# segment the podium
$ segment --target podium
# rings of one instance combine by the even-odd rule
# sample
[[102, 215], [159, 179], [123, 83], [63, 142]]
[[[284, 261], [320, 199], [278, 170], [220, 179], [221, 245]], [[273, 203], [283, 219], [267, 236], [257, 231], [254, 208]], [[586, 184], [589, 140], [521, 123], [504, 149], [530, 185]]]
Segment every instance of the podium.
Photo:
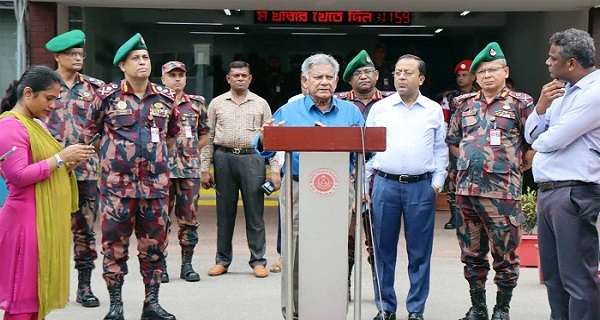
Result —
[[[281, 206], [287, 209], [282, 218], [282, 248], [287, 252], [283, 256], [282, 266], [286, 275], [286, 292], [283, 293], [286, 319], [292, 320], [296, 310], [300, 320], [313, 320], [326, 319], [339, 320], [346, 319], [348, 303], [347, 299], [349, 202], [349, 192], [357, 190], [353, 208], [360, 208], [362, 200], [364, 152], [386, 151], [386, 129], [382, 127], [265, 127], [263, 137], [263, 149], [270, 151], [286, 151], [284, 187], [286, 200]], [[298, 305], [294, 307], [294, 290], [293, 263], [294, 251], [293, 213], [292, 152], [300, 152], [299, 159], [298, 190], [298, 267]], [[361, 309], [361, 256], [363, 245], [360, 217], [358, 212], [355, 232], [354, 319], [360, 319]], [[350, 187], [350, 152], [357, 153], [355, 185]]]

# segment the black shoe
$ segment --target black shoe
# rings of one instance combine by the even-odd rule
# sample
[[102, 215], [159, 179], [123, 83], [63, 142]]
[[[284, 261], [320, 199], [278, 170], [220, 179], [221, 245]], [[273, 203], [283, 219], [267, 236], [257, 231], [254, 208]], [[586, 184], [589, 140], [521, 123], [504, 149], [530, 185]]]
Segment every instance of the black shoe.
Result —
[[410, 312], [408, 318], [408, 320], [424, 320], [423, 314], [421, 313], [414, 312]]
[[454, 223], [452, 222], [448, 222], [444, 225], [444, 229], [455, 229], [456, 227]]
[[396, 320], [396, 315], [394, 312], [386, 311], [379, 311], [377, 315], [372, 319], [375, 320]]
[[78, 286], [76, 298], [76, 302], [81, 304], [84, 307], [98, 307], [100, 304], [98, 299], [93, 293], [91, 289], [91, 277], [92, 269], [79, 269], [78, 272]]
[[164, 270], [161, 276], [161, 283], [169, 283], [170, 281], [169, 275], [168, 274], [165, 269], [165, 272]]
[[180, 278], [188, 282], [195, 282], [200, 281], [200, 275], [193, 270], [192, 264], [193, 248], [183, 248], [182, 251], [182, 265], [181, 267]]

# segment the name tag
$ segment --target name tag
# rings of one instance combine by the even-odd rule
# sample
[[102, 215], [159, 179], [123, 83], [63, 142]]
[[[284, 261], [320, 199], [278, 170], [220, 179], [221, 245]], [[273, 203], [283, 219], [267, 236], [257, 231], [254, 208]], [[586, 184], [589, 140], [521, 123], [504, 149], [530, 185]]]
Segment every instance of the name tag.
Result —
[[185, 137], [188, 138], [193, 138], [191, 127], [192, 126], [187, 125], [185, 127], [184, 125]]
[[501, 144], [501, 140], [502, 136], [501, 130], [497, 129], [494, 129], [490, 130], [490, 145], [493, 146], [498, 146]]
[[132, 110], [128, 109], [124, 110], [115, 110], [115, 115], [117, 116], [130, 115], [132, 114]]
[[151, 126], [151, 141], [154, 143], [159, 143], [160, 141], [160, 136], [158, 127], [153, 126], [152, 128]]

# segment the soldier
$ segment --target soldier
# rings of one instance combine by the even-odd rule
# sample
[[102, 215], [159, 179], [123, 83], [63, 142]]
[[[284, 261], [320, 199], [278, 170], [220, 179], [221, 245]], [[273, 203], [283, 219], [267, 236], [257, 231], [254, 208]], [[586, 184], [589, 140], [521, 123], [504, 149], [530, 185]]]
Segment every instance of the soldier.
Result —
[[378, 70], [381, 76], [377, 81], [376, 87], [381, 90], [391, 91], [395, 91], [393, 75], [395, 64], [393, 61], [388, 60], [386, 56], [387, 52], [385, 44], [379, 42], [374, 49], [372, 54], [373, 58], [374, 67]]
[[[47, 50], [54, 53], [54, 58], [58, 65], [57, 72], [61, 79], [61, 86], [60, 93], [56, 100], [55, 106], [47, 117], [43, 119], [49, 131], [63, 147], [83, 142], [83, 130], [86, 120], [86, 114], [95, 95], [94, 91], [99, 87], [104, 85], [103, 81], [84, 75], [80, 74], [86, 54], [83, 48], [85, 41], [85, 34], [80, 30], [73, 30], [57, 36], [50, 40], [46, 45]], [[92, 292], [90, 283], [92, 271], [95, 267], [97, 255], [94, 225], [97, 217], [98, 171], [98, 157], [95, 153], [85, 162], [74, 169], [79, 191], [79, 206], [78, 211], [72, 214], [71, 230], [73, 234], [75, 267], [78, 271], [78, 285], [76, 301], [86, 307], [99, 307], [99, 300]]]
[[124, 73], [125, 79], [103, 86], [96, 91], [97, 96], [87, 117], [88, 125], [85, 133], [88, 139], [97, 133], [102, 135], [99, 147], [100, 162], [102, 169], [100, 184], [100, 209], [102, 213], [103, 261], [103, 276], [107, 284], [110, 297], [110, 310], [104, 319], [123, 319], [123, 307], [121, 289], [128, 270], [127, 266], [129, 238], [134, 230], [138, 240], [138, 256], [145, 289], [145, 297], [141, 318], [174, 320], [175, 316], [167, 312], [159, 305], [158, 298], [166, 244], [166, 230], [168, 215], [169, 174], [167, 138], [173, 143], [178, 132], [179, 115], [174, 103], [176, 96], [175, 91], [150, 82], [151, 64], [147, 47], [140, 33], [132, 37], [117, 50], [113, 62]]
[[[456, 75], [457, 89], [447, 91], [442, 94], [442, 99], [441, 103], [446, 123], [449, 123], [451, 116], [455, 113], [456, 109], [454, 102], [455, 98], [466, 93], [475, 92], [477, 91], [473, 84], [475, 80], [475, 75], [469, 71], [472, 64], [472, 60], [462, 60], [455, 66], [454, 71]], [[447, 198], [449, 205], [451, 215], [449, 220], [444, 226], [445, 229], [455, 229], [455, 219], [458, 209], [456, 205], [455, 197], [456, 185], [455, 181], [456, 177], [456, 158], [450, 152], [449, 157], [449, 161], [448, 176], [446, 180]]]
[[[194, 248], [198, 242], [198, 226], [197, 217], [200, 186], [199, 159], [199, 151], [207, 144], [209, 128], [207, 124], [207, 116], [204, 97], [197, 95], [189, 95], [183, 92], [186, 85], [186, 65], [179, 61], [169, 61], [162, 66], [162, 83], [176, 92], [176, 104], [180, 113], [179, 132], [176, 142], [169, 151], [170, 181], [170, 187], [169, 214], [174, 210], [179, 226], [178, 238], [182, 249], [182, 263], [180, 277], [189, 282], [199, 281], [201, 276], [192, 269], [192, 259]], [[165, 266], [162, 276], [162, 283], [169, 282], [165, 258]]]
[[515, 251], [521, 240], [521, 224], [525, 220], [520, 208], [522, 172], [530, 166], [533, 152], [525, 141], [524, 132], [525, 121], [534, 108], [532, 98], [525, 94], [508, 90], [504, 84], [509, 72], [503, 52], [495, 41], [485, 47], [474, 59], [470, 72], [475, 72], [481, 91], [462, 95], [456, 99], [457, 110], [451, 121], [446, 141], [457, 160], [456, 200], [461, 212], [456, 218], [457, 235], [461, 249], [461, 261], [465, 264], [464, 275], [469, 284], [472, 306], [463, 320], [488, 319], [485, 290], [485, 283], [489, 269], [487, 255], [491, 248], [494, 269], [496, 273], [494, 281], [498, 288], [492, 320], [509, 319], [509, 305], [519, 274], [519, 260]]
[[[343, 74], [343, 80], [351, 84], [352, 90], [348, 92], [343, 92], [335, 94], [336, 98], [349, 101], [356, 105], [366, 119], [371, 108], [376, 102], [395, 93], [392, 91], [380, 91], [376, 88], [376, 84], [379, 78], [379, 72], [375, 67], [373, 62], [365, 50], [361, 50], [348, 64]], [[352, 213], [348, 237], [348, 299], [350, 300], [351, 277], [354, 264], [355, 232], [356, 216], [355, 212]], [[368, 210], [361, 213], [365, 232], [365, 244], [367, 248], [368, 255], [368, 261], [373, 272], [373, 251], [371, 218]], [[372, 188], [369, 184], [369, 190]]]

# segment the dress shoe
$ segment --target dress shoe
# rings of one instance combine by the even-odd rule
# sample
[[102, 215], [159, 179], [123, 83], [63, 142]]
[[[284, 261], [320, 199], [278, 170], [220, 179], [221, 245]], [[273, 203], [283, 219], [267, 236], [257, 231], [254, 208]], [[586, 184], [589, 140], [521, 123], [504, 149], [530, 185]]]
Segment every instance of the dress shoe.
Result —
[[394, 320], [396, 319], [396, 315], [394, 312], [386, 311], [379, 311], [377, 315], [372, 319], [375, 320]]
[[222, 265], [216, 264], [218, 265], [216, 265], [209, 269], [208, 274], [210, 276], [218, 276], [227, 273], [228, 269], [228, 268]]
[[414, 312], [410, 312], [408, 318], [408, 320], [424, 320], [423, 314], [422, 313]]
[[281, 257], [279, 257], [276, 261], [275, 263], [270, 266], [270, 272], [273, 273], [280, 273], [281, 271]]
[[268, 276], [268, 272], [265, 267], [266, 266], [260, 265], [258, 265], [253, 268], [253, 270], [254, 276], [258, 278], [264, 278]]

